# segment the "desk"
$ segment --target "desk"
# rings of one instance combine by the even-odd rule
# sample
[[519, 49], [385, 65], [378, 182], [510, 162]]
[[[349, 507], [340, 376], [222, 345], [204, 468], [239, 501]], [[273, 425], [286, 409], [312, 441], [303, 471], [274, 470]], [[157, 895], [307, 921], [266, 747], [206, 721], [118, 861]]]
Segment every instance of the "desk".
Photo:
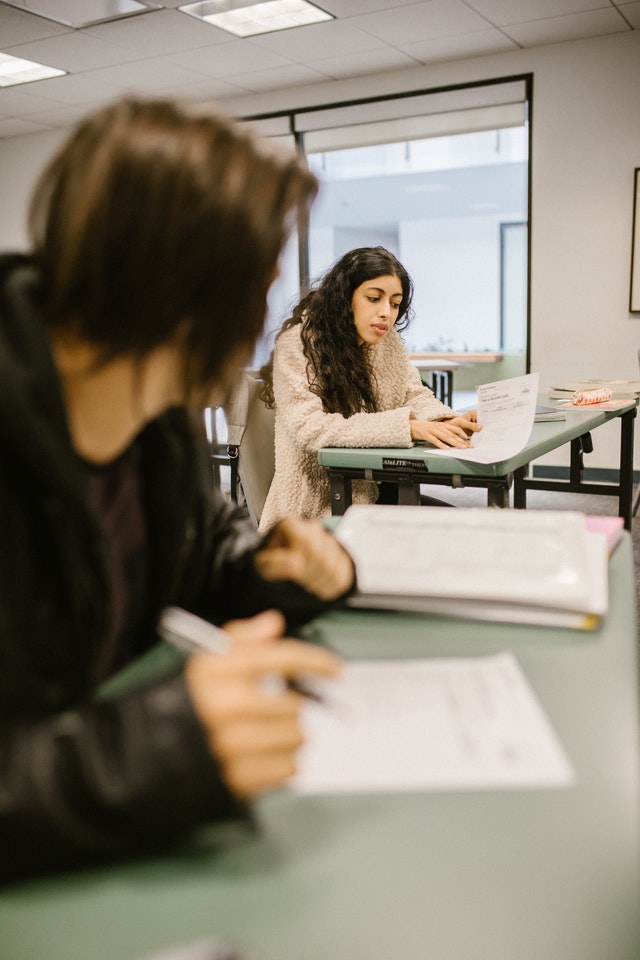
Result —
[[[318, 462], [328, 470], [331, 486], [331, 505], [333, 515], [342, 515], [351, 503], [351, 480], [358, 479], [393, 482], [399, 486], [399, 503], [419, 504], [420, 484], [437, 484], [457, 488], [468, 486], [486, 487], [488, 506], [509, 507], [509, 488], [514, 484], [514, 508], [525, 508], [527, 489], [541, 489], [618, 496], [619, 515], [623, 517], [626, 529], [631, 527], [633, 472], [634, 419], [636, 415], [636, 400], [630, 402], [615, 411], [579, 409], [567, 409], [566, 420], [534, 424], [530, 439], [518, 454], [508, 460], [492, 464], [481, 464], [433, 454], [433, 448], [420, 443], [410, 448], [321, 448], [318, 454]], [[615, 483], [593, 483], [583, 481], [583, 453], [589, 452], [590, 432], [605, 423], [616, 418], [620, 421], [621, 436], [619, 470], [619, 481]], [[529, 478], [527, 471], [530, 463], [545, 454], [568, 443], [572, 446], [569, 479], [556, 481]]]
[[630, 538], [626, 534], [611, 561], [611, 609], [601, 628], [593, 634], [385, 614], [335, 612], [315, 622], [317, 638], [349, 657], [472, 656], [512, 650], [538, 695], [576, 770], [576, 785], [568, 789], [317, 798], [299, 798], [280, 790], [256, 805], [260, 832], [216, 849], [204, 836], [199, 847], [155, 860], [29, 883], [0, 891], [0, 955], [15, 960], [136, 960], [161, 948], [215, 935], [254, 950], [259, 960], [638, 960], [640, 953], [638, 874], [640, 870], [640, 757], [634, 595]]

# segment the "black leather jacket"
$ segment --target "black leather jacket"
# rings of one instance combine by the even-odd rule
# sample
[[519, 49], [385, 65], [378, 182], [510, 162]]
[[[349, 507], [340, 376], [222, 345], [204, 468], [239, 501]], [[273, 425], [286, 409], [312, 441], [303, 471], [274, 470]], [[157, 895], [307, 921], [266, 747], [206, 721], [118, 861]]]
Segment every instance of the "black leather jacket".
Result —
[[[85, 475], [71, 446], [59, 383], [43, 329], [36, 270], [24, 256], [4, 256], [0, 262], [0, 877], [7, 878], [95, 859], [144, 852], [184, 836], [193, 826], [243, 812], [223, 783], [190, 704], [181, 670], [143, 689], [104, 702], [95, 697], [111, 610], [105, 559], [104, 533], [88, 499]], [[144, 624], [125, 655], [134, 658], [156, 644], [155, 624], [164, 605], [177, 604], [218, 622], [277, 606], [294, 622], [304, 621], [325, 607], [294, 584], [266, 584], [255, 574], [251, 559], [261, 540], [244, 514], [231, 508], [212, 490], [206, 445], [185, 412], [175, 409], [150, 424], [138, 438], [148, 539], [149, 588], [144, 603]]]

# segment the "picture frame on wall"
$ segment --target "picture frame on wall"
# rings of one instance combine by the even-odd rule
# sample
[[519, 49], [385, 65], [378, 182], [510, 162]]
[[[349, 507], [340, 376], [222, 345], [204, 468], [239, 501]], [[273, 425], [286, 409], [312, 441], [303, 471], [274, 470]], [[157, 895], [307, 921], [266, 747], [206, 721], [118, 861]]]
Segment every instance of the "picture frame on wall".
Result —
[[636, 167], [634, 173], [633, 227], [632, 232], [630, 294], [629, 310], [633, 313], [640, 313], [640, 167]]

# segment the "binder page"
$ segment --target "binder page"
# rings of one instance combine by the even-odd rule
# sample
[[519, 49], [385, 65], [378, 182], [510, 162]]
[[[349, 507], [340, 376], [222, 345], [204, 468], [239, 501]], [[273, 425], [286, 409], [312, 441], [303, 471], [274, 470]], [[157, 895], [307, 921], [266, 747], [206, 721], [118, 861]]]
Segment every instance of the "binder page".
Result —
[[488, 657], [390, 661], [358, 661], [347, 664], [339, 679], [327, 682], [325, 703], [306, 702], [302, 714], [305, 742], [298, 756], [298, 772], [291, 782], [292, 789], [303, 794], [329, 794], [569, 787], [575, 780], [573, 769], [541, 706], [513, 654], [506, 652]]
[[428, 453], [481, 463], [499, 463], [516, 455], [528, 442], [534, 422], [539, 377], [538, 372], [481, 385], [476, 388], [478, 420], [483, 430], [473, 434], [472, 448], [462, 450], [451, 448], [444, 450], [435, 448]]
[[583, 612], [604, 613], [607, 607], [608, 558], [603, 538], [587, 532], [582, 514], [569, 511], [500, 511], [412, 506], [354, 505], [347, 510], [336, 531], [336, 536], [350, 553], [356, 565], [359, 596], [446, 597], [540, 605]]

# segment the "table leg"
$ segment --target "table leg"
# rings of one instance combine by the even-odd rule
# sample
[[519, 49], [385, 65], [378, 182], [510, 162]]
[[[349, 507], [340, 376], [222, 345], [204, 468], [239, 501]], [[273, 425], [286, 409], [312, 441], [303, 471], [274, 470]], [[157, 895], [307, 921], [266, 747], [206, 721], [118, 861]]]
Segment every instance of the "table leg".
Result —
[[329, 470], [331, 511], [332, 515], [341, 517], [352, 502], [352, 493], [351, 480], [340, 474]]
[[492, 481], [487, 484], [487, 507], [509, 508], [509, 490], [514, 476], [510, 473], [507, 477], [501, 480]]
[[619, 478], [619, 515], [623, 517], [625, 529], [631, 530], [633, 507], [632, 501], [633, 495], [633, 459], [634, 437], [634, 420], [636, 416], [637, 408], [632, 409], [621, 416], [621, 432]]
[[402, 478], [398, 480], [398, 505], [420, 505], [420, 486], [411, 480]]
[[525, 481], [528, 469], [528, 465], [519, 468], [514, 471], [514, 509], [526, 509], [526, 502], [527, 490]]

